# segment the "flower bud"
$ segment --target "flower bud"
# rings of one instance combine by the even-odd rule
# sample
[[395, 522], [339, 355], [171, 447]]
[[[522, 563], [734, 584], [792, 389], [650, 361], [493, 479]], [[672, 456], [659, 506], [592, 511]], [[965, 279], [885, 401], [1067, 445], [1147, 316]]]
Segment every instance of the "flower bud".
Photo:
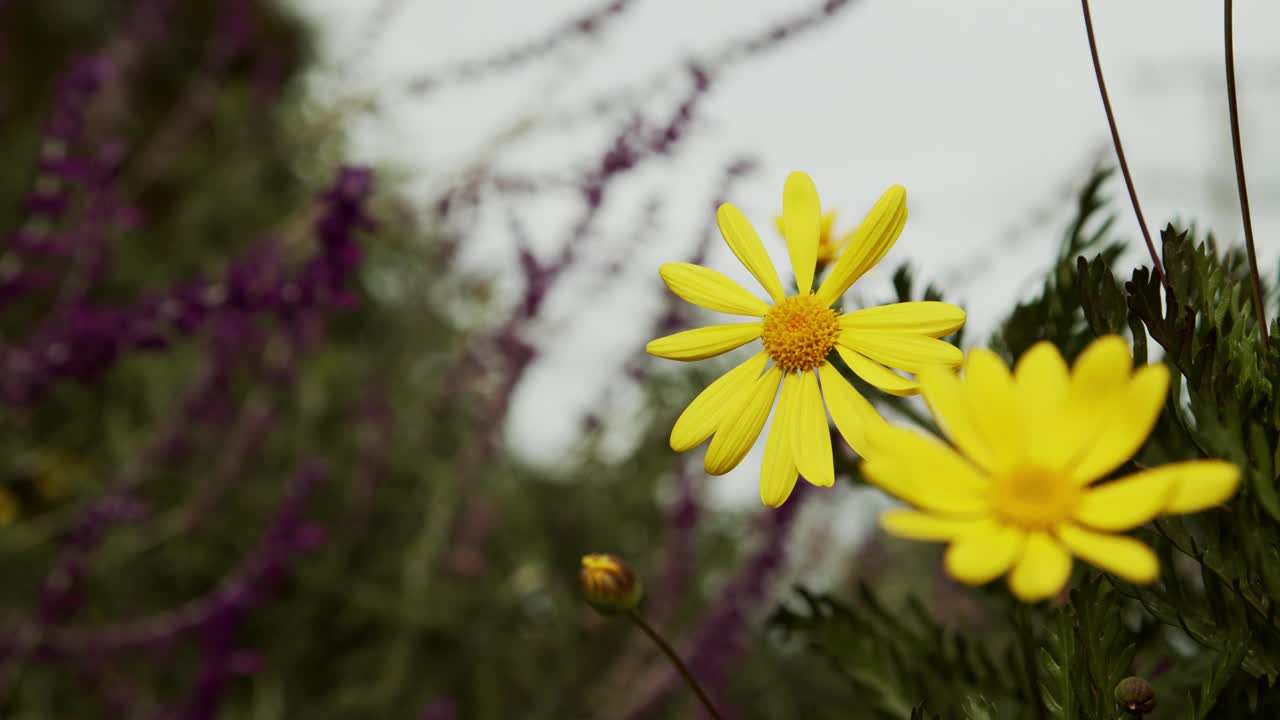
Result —
[[1114, 698], [1124, 711], [1133, 716], [1143, 716], [1153, 711], [1156, 706], [1156, 700], [1154, 690], [1150, 684], [1144, 679], [1136, 676], [1131, 676], [1123, 679], [1117, 684], [1114, 690]]
[[628, 611], [637, 608], [643, 594], [643, 584], [626, 563], [615, 556], [606, 554], [590, 554], [583, 556], [580, 573], [580, 582], [587, 602], [600, 613], [610, 614]]

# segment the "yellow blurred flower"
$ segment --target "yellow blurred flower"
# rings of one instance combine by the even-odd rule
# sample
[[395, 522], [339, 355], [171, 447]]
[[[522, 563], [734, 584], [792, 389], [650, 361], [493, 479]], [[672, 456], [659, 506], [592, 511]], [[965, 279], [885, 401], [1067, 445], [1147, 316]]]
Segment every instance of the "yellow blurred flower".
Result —
[[717, 271], [686, 263], [667, 263], [659, 271], [665, 283], [677, 296], [709, 310], [758, 318], [753, 321], [692, 329], [649, 342], [648, 353], [673, 360], [691, 361], [714, 357], [759, 338], [763, 349], [712, 383], [690, 403], [674, 425], [669, 442], [675, 451], [686, 451], [711, 438], [704, 462], [707, 473], [720, 476], [739, 464], [757, 439], [782, 387], [773, 425], [766, 442], [761, 477], [761, 499], [775, 508], [787, 500], [799, 476], [818, 486], [834, 485], [833, 459], [827, 413], [850, 446], [862, 453], [867, 426], [883, 420], [827, 359], [833, 349], [865, 381], [891, 394], [908, 395], [919, 392], [919, 385], [889, 368], [911, 372], [960, 366], [964, 356], [959, 349], [939, 339], [961, 327], [966, 316], [960, 308], [940, 302], [907, 302], [841, 313], [831, 307], [853, 283], [884, 257], [901, 233], [907, 217], [904, 188], [895, 185], [885, 192], [853, 235], [848, 248], [815, 292], [813, 287], [822, 221], [817, 191], [808, 175], [796, 171], [788, 177], [783, 194], [783, 226], [799, 293], [788, 297], [757, 233], [736, 206], [722, 204], [716, 217], [726, 244], [763, 287], [772, 302], [766, 302]]
[[1043, 341], [1024, 353], [1012, 374], [996, 354], [982, 350], [970, 351], [962, 379], [952, 373], [921, 373], [922, 393], [955, 449], [911, 431], [882, 424], [871, 437], [874, 450], [862, 465], [864, 474], [871, 483], [917, 508], [885, 512], [881, 526], [898, 537], [950, 543], [945, 556], [946, 572], [961, 582], [979, 586], [1008, 573], [1008, 586], [1018, 598], [1030, 602], [1054, 596], [1067, 584], [1074, 555], [1131, 583], [1151, 583], [1159, 576], [1158, 558], [1143, 542], [1120, 534], [1162, 515], [1196, 512], [1225, 501], [1237, 490], [1240, 472], [1234, 464], [1216, 459], [1172, 463], [1106, 482], [1097, 483], [1135, 454], [1152, 431], [1166, 397], [1170, 372], [1160, 363], [1133, 370], [1128, 344], [1116, 335], [1093, 341], [1070, 371], [1055, 346]]
[[[816, 263], [819, 270], [837, 259], [844, 248], [848, 246], [854, 234], [853, 232], [848, 233], [843, 237], [837, 240], [833, 239], [832, 234], [836, 214], [833, 210], [822, 215], [819, 236], [819, 243]], [[775, 216], [775, 223], [779, 232], [785, 239], [785, 228], [784, 215]]]

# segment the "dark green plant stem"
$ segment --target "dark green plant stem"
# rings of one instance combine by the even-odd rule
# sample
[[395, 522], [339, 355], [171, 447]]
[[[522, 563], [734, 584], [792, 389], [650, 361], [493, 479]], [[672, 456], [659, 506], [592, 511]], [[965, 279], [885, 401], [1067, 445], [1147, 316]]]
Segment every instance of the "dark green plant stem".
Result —
[[1088, 0], [1082, 0], [1082, 7], [1094, 70], [1117, 157], [1119, 166], [1123, 176], [1139, 226], [1153, 262], [1155, 272], [1166, 289], [1170, 289], [1165, 273], [1143, 215], [1123, 148], [1101, 68]]
[[1026, 605], [1019, 603], [1013, 613], [1013, 621], [1026, 668], [1026, 675], [1028, 680], [1030, 700], [1035, 709], [1035, 720], [1048, 720], [1047, 710], [1044, 704], [1040, 684], [1038, 661], [1036, 656], [1037, 650], [1037, 645], [1033, 632], [1030, 610]]
[[682, 677], [685, 682], [696, 695], [710, 716], [716, 720], [723, 720], [721, 714], [716, 710], [709, 697], [669, 643], [634, 610], [626, 612], [628, 618], [638, 627], [659, 647]]
[[1235, 72], [1233, 30], [1233, 0], [1224, 0], [1224, 19], [1226, 78], [1229, 111], [1235, 167], [1247, 254], [1249, 260], [1256, 316], [1264, 348], [1269, 346], [1269, 341], [1265, 310], [1257, 261], [1246, 182], [1241, 140]]

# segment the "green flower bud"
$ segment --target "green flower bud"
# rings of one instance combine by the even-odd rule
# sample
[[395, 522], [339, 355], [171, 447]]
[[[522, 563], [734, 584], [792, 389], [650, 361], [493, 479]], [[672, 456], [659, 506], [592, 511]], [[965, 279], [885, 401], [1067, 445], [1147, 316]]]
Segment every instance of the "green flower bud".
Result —
[[615, 556], [606, 554], [591, 554], [583, 556], [580, 573], [580, 582], [587, 602], [600, 613], [611, 614], [633, 610], [638, 606], [643, 594], [643, 584], [627, 564]]
[[1156, 706], [1156, 698], [1153, 688], [1145, 679], [1134, 676], [1123, 678], [1114, 688], [1114, 698], [1124, 711], [1133, 716], [1143, 716], [1153, 711]]

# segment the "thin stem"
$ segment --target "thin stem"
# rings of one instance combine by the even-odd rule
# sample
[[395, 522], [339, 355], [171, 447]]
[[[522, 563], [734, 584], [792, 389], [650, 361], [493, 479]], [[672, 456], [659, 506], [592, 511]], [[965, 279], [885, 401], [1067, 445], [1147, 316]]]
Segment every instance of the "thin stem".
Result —
[[1269, 346], [1269, 341], [1265, 310], [1257, 261], [1247, 190], [1240, 131], [1234, 57], [1233, 24], [1233, 0], [1225, 0], [1224, 7], [1226, 78], [1234, 160], [1244, 230], [1245, 240], [1251, 275], [1254, 302], [1259, 329], [1264, 348]]
[[1102, 72], [1091, 17], [1088, 0], [1082, 0], [1082, 7], [1094, 70], [1120, 168], [1125, 181], [1134, 211], [1141, 231], [1153, 262], [1155, 272], [1167, 291], [1169, 286], [1165, 273], [1143, 215], [1119, 135], [1117, 126]]
[[634, 610], [627, 612], [628, 618], [636, 625], [659, 647], [682, 677], [685, 682], [696, 695], [710, 716], [716, 720], [723, 720], [722, 715], [716, 710], [709, 697], [669, 643]]
[[1035, 716], [1037, 720], [1048, 720], [1047, 710], [1044, 704], [1040, 684], [1038, 663], [1036, 657], [1037, 644], [1033, 634], [1030, 612], [1026, 606], [1020, 603], [1014, 611], [1013, 619], [1028, 677], [1030, 699], [1035, 709]]

